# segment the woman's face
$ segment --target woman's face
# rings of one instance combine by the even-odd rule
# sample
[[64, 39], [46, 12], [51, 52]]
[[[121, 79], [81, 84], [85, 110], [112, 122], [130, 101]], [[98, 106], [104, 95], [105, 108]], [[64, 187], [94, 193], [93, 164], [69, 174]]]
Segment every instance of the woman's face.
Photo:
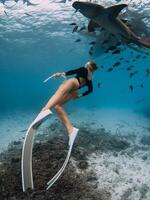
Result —
[[85, 65], [88, 70], [93, 73], [95, 71], [96, 71], [90, 63], [88, 63]]
[[92, 66], [93, 65], [89, 65], [89, 67], [88, 67], [90, 71], [91, 73], [92, 71], [92, 73], [96, 71]]
[[89, 66], [89, 70], [93, 73], [95, 71], [92, 66]]
[[85, 66], [88, 70], [92, 71], [92, 65], [91, 67], [90, 63], [86, 63]]

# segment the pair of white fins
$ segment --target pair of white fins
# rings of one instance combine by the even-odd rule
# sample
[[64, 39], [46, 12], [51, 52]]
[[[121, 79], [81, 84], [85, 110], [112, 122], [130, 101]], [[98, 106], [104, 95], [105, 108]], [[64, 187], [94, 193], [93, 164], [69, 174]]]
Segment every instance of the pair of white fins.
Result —
[[[22, 155], [21, 167], [22, 173], [22, 182], [23, 192], [25, 192], [28, 188], [33, 189], [34, 189], [33, 179], [32, 168], [32, 152], [34, 140], [35, 133], [39, 125], [45, 120], [46, 120], [49, 115], [53, 113], [48, 109], [46, 110], [41, 112], [31, 124], [28, 129], [26, 134], [23, 146]], [[73, 127], [73, 131], [69, 139], [69, 150], [65, 161], [64, 162], [63, 166], [61, 168], [56, 174], [47, 184], [47, 190], [54, 184], [61, 175], [63, 172], [69, 160], [71, 153], [74, 141], [79, 130], [80, 129], [74, 128]]]

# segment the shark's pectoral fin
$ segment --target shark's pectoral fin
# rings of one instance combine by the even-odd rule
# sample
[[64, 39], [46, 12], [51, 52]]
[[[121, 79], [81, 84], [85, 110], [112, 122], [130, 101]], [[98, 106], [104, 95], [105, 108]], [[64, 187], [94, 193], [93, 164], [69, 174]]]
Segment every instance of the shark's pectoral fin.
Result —
[[95, 28], [99, 28], [101, 26], [99, 24], [92, 20], [90, 20], [88, 26], [88, 31], [90, 32], [94, 32], [95, 30]]
[[120, 12], [120, 11], [126, 7], [127, 7], [127, 4], [122, 4], [113, 6], [110, 7], [105, 9], [108, 14], [113, 18], [116, 18]]

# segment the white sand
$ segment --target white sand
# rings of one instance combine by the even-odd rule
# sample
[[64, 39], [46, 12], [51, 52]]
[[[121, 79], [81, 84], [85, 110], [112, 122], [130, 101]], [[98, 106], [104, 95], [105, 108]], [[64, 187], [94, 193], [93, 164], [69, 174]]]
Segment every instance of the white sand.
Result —
[[119, 200], [123, 199], [132, 200], [149, 200], [150, 198], [150, 149], [147, 153], [148, 157], [146, 161], [142, 159], [143, 155], [145, 155], [146, 152], [139, 151], [134, 153], [132, 157], [126, 154], [124, 155], [118, 154], [117, 158], [113, 153], [106, 153], [94, 155], [94, 153], [89, 159], [90, 169], [94, 170], [97, 175], [98, 179], [98, 188], [101, 189], [105, 189], [110, 192], [111, 192], [112, 196], [112, 200]]
[[[97, 175], [98, 179], [98, 189], [104, 189], [107, 191], [111, 192], [112, 197], [110, 198], [113, 200], [150, 200], [150, 147], [142, 145], [140, 142], [142, 135], [150, 136], [150, 120], [145, 117], [141, 114], [138, 114], [130, 110], [108, 109], [102, 109], [98, 111], [90, 111], [89, 113], [85, 110], [79, 111], [77, 116], [76, 112], [71, 115], [72, 120], [80, 116], [80, 117], [76, 123], [80, 126], [84, 125], [84, 122], [95, 122], [93, 128], [103, 127], [108, 131], [119, 136], [125, 136], [130, 143], [132, 144], [130, 148], [119, 153], [114, 154], [113, 152], [103, 153], [97, 153], [90, 156], [89, 159], [90, 168], [88, 169], [94, 170]], [[136, 136], [129, 139], [131, 135]], [[143, 150], [140, 150], [140, 146], [144, 148]], [[139, 146], [135, 149], [134, 148], [135, 146]]]

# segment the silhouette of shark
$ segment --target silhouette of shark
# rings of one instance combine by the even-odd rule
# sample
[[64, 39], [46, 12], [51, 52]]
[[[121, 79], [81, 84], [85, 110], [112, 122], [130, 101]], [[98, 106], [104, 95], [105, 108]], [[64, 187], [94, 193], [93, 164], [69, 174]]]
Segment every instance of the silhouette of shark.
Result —
[[86, 17], [90, 19], [90, 21], [88, 27], [88, 28], [92, 30], [99, 26], [110, 32], [112, 34], [126, 43], [126, 44], [133, 43], [139, 46], [143, 46], [147, 48], [150, 48], [150, 38], [145, 38], [137, 36], [131, 29], [123, 20], [119, 19], [118, 15], [123, 8], [127, 7], [127, 4], [122, 4], [113, 6], [106, 8], [103, 7], [103, 6], [93, 3], [87, 2], [75, 1], [72, 5], [74, 8]]

